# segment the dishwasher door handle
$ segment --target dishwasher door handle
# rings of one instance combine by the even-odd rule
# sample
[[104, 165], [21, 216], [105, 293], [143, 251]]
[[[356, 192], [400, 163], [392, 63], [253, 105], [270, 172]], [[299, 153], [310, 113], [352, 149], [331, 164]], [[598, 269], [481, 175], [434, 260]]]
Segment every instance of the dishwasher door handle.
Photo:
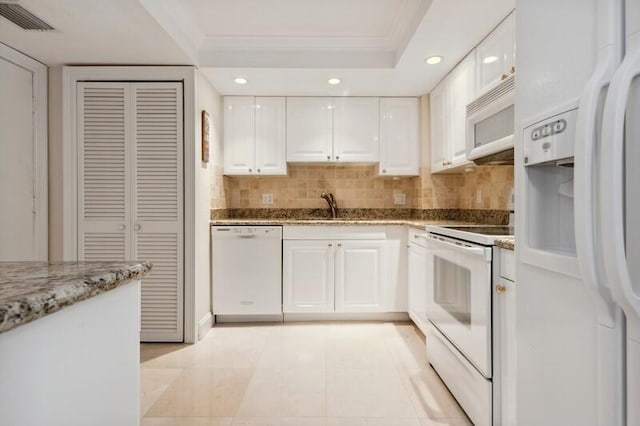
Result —
[[238, 235], [239, 238], [248, 239], [256, 237], [256, 234], [249, 234], [245, 235]]

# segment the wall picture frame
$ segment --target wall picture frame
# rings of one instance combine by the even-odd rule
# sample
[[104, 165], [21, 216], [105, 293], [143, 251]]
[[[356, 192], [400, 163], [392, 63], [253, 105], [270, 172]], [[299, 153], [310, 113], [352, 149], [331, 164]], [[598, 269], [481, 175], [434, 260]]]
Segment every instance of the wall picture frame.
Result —
[[211, 130], [210, 121], [210, 115], [206, 110], [202, 110], [202, 121], [201, 125], [202, 133], [201, 138], [202, 150], [202, 162], [207, 163], [209, 162], [210, 142], [210, 128]]

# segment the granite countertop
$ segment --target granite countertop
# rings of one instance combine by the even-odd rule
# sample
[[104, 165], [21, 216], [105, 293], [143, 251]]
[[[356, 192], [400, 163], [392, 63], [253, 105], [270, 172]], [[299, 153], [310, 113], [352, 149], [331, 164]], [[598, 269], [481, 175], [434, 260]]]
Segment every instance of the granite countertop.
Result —
[[95, 296], [118, 287], [131, 281], [140, 279], [147, 275], [153, 266], [146, 262], [125, 262], [0, 262], [0, 333], [7, 331], [62, 309], [75, 303]]
[[515, 238], [513, 237], [507, 237], [505, 238], [500, 238], [495, 240], [496, 246], [506, 249], [511, 250], [515, 250]]
[[430, 220], [408, 219], [366, 219], [362, 218], [344, 219], [340, 218], [336, 219], [309, 219], [277, 218], [250, 219], [243, 218], [239, 219], [220, 219], [211, 221], [211, 226], [246, 225], [341, 225], [406, 225], [425, 230], [427, 225], [444, 225], [475, 224], [475, 223], [448, 220]]

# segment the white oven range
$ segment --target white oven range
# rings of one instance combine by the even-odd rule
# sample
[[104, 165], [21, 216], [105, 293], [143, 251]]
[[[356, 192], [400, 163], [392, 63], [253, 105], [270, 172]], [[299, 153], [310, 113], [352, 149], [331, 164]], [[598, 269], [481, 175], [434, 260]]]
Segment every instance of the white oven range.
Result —
[[496, 237], [513, 236], [513, 228], [497, 226], [427, 226], [427, 233], [422, 235], [426, 240], [427, 256], [427, 310], [425, 314], [429, 322], [427, 333], [427, 353], [428, 359], [475, 425], [499, 424], [493, 413], [500, 410], [493, 404], [501, 399], [492, 383], [494, 372], [492, 353], [492, 302], [494, 275], [499, 269], [497, 264], [499, 257], [494, 244]]

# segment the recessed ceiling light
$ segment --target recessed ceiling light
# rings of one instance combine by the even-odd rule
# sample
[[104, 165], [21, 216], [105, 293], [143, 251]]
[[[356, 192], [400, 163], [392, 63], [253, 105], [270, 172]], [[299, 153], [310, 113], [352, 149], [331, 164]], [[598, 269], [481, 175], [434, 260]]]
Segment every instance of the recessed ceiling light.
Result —
[[238, 77], [234, 79], [234, 81], [236, 84], [243, 85], [248, 83], [248, 80], [246, 78], [240, 77]]
[[337, 85], [341, 83], [341, 79], [339, 78], [330, 78], [328, 81], [329, 84], [333, 85]]
[[437, 64], [441, 62], [443, 58], [442, 56], [432, 56], [425, 59], [426, 64], [434, 65]]
[[496, 62], [498, 59], [498, 57], [496, 56], [488, 56], [483, 59], [483, 63], [488, 64]]

